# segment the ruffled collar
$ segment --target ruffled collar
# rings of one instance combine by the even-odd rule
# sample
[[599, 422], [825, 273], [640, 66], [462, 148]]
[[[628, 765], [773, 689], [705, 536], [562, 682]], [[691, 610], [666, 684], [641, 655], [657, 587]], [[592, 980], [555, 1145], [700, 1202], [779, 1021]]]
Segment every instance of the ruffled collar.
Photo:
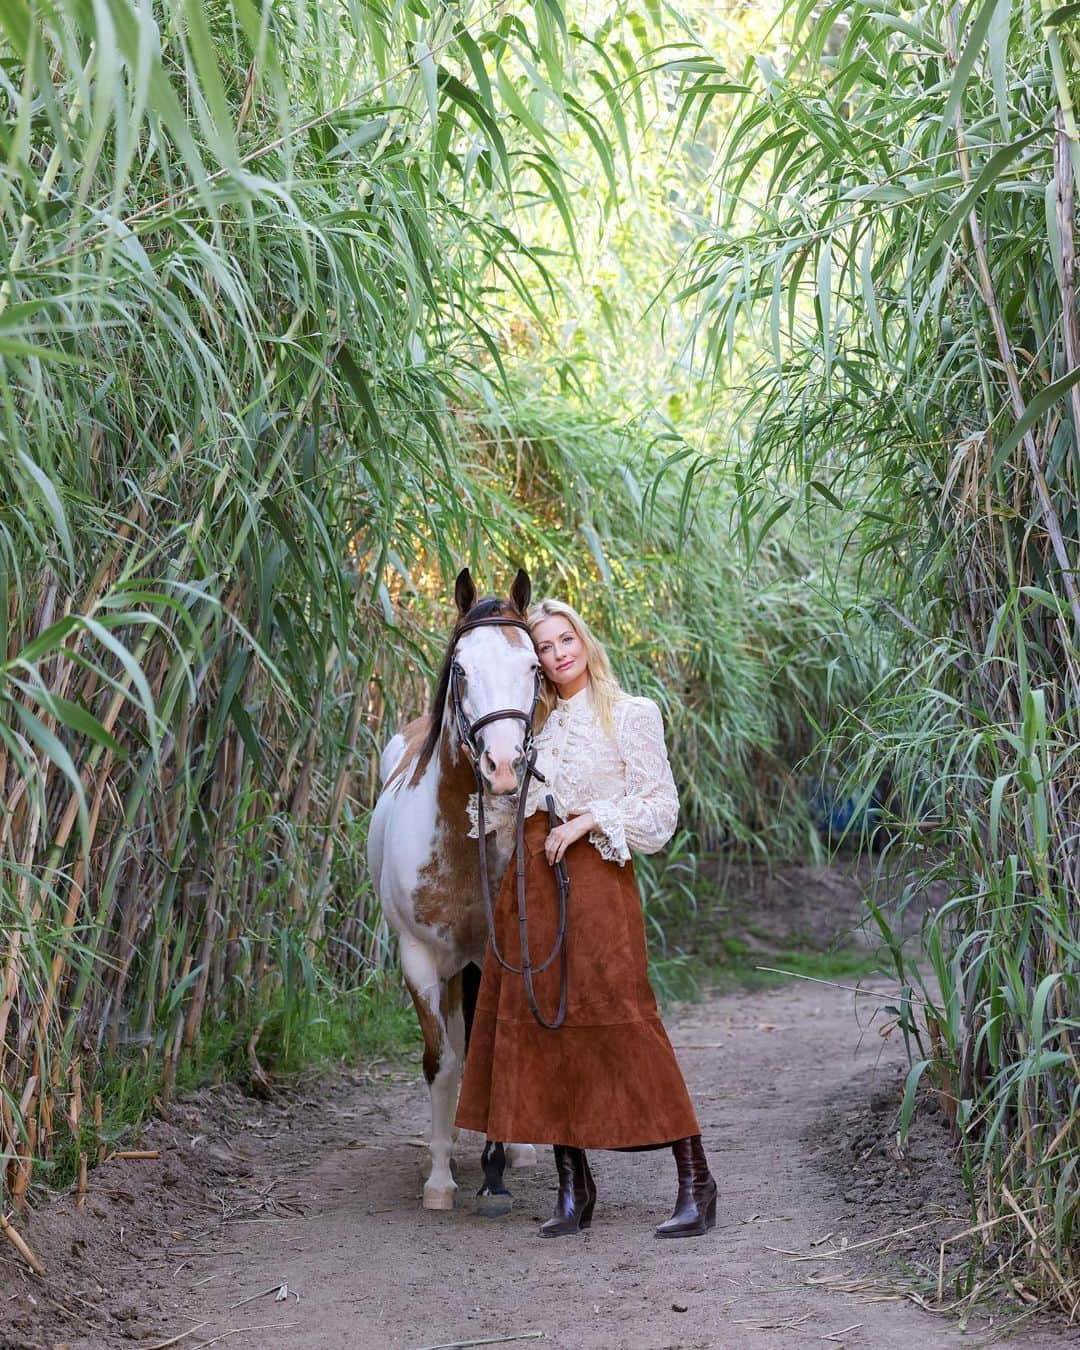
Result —
[[559, 711], [578, 711], [588, 706], [590, 687], [587, 685], [567, 700], [557, 696], [556, 706]]

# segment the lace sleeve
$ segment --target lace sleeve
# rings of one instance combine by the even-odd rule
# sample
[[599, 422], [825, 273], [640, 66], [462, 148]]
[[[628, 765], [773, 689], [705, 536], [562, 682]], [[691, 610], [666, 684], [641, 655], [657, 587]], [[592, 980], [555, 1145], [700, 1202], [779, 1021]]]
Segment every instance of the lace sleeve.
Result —
[[621, 800], [594, 800], [588, 805], [597, 822], [597, 829], [590, 834], [590, 840], [606, 859], [625, 863], [632, 850], [644, 853], [654, 853], [664, 846], [674, 833], [678, 816], [678, 798], [665, 747], [662, 717], [656, 704], [646, 699], [634, 699], [617, 717], [616, 729], [619, 753], [625, 767], [625, 794]]

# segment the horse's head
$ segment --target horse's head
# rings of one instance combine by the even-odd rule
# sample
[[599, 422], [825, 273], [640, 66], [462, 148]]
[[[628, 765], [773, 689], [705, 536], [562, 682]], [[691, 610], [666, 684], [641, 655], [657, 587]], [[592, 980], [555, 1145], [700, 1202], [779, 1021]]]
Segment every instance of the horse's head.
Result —
[[489, 598], [477, 601], [476, 590], [467, 567], [457, 577], [455, 593], [459, 616], [448, 659], [447, 712], [456, 719], [457, 732], [491, 794], [504, 795], [519, 790], [526, 770], [526, 754], [537, 693], [539, 664], [524, 620], [532, 589], [527, 573], [519, 569], [508, 601]]

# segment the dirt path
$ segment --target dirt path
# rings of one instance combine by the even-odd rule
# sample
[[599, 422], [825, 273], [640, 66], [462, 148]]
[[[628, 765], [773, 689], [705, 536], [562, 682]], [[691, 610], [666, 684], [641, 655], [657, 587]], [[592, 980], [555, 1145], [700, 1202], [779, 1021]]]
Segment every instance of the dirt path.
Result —
[[[492, 1337], [565, 1349], [857, 1346], [888, 1350], [978, 1342], [988, 1320], [973, 1316], [966, 1338], [951, 1319], [925, 1312], [907, 1298], [883, 1243], [853, 1244], [945, 1210], [940, 1235], [964, 1226], [954, 1193], [938, 1204], [913, 1183], [909, 1215], [869, 1210], [845, 1171], [840, 1133], [875, 1091], [895, 1103], [900, 1046], [868, 1027], [873, 1000], [805, 982], [778, 989], [728, 995], [683, 1010], [668, 1021], [699, 1112], [722, 1195], [719, 1229], [704, 1239], [662, 1243], [652, 1238], [652, 1225], [669, 1213], [675, 1190], [669, 1154], [599, 1154], [592, 1160], [600, 1192], [593, 1229], [581, 1238], [542, 1242], [535, 1225], [551, 1211], [552, 1175], [546, 1150], [537, 1169], [511, 1173], [516, 1209], [507, 1219], [485, 1222], [471, 1213], [480, 1141], [466, 1135], [461, 1150], [461, 1209], [427, 1214], [419, 1208], [425, 1152], [410, 1141], [426, 1120], [426, 1093], [419, 1075], [352, 1075], [276, 1104], [255, 1103], [231, 1089], [216, 1089], [148, 1129], [144, 1143], [164, 1149], [161, 1162], [108, 1164], [99, 1170], [87, 1211], [60, 1201], [35, 1215], [28, 1231], [54, 1277], [50, 1285], [11, 1274], [4, 1346], [150, 1346], [197, 1326], [181, 1345], [407, 1350]], [[1011, 1343], [1028, 1347], [1067, 1345], [1067, 1339], [1027, 1329]], [[226, 1145], [214, 1131], [233, 1129]]]

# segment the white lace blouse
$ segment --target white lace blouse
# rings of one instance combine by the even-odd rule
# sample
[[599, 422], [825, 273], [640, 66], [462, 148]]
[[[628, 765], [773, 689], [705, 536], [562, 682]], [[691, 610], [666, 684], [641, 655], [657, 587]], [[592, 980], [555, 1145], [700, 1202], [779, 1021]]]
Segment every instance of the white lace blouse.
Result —
[[[626, 863], [632, 851], [655, 853], [672, 837], [676, 827], [679, 803], [665, 747], [662, 717], [656, 704], [648, 698], [620, 694], [614, 710], [614, 738], [603, 730], [586, 688], [568, 700], [560, 699], [536, 738], [536, 766], [547, 782], [530, 781], [525, 815], [546, 809], [545, 797], [550, 792], [562, 820], [591, 811], [597, 824], [587, 837], [606, 860]], [[512, 829], [518, 799], [503, 797], [485, 801], [485, 831]], [[477, 834], [476, 795], [469, 802], [472, 838]]]

